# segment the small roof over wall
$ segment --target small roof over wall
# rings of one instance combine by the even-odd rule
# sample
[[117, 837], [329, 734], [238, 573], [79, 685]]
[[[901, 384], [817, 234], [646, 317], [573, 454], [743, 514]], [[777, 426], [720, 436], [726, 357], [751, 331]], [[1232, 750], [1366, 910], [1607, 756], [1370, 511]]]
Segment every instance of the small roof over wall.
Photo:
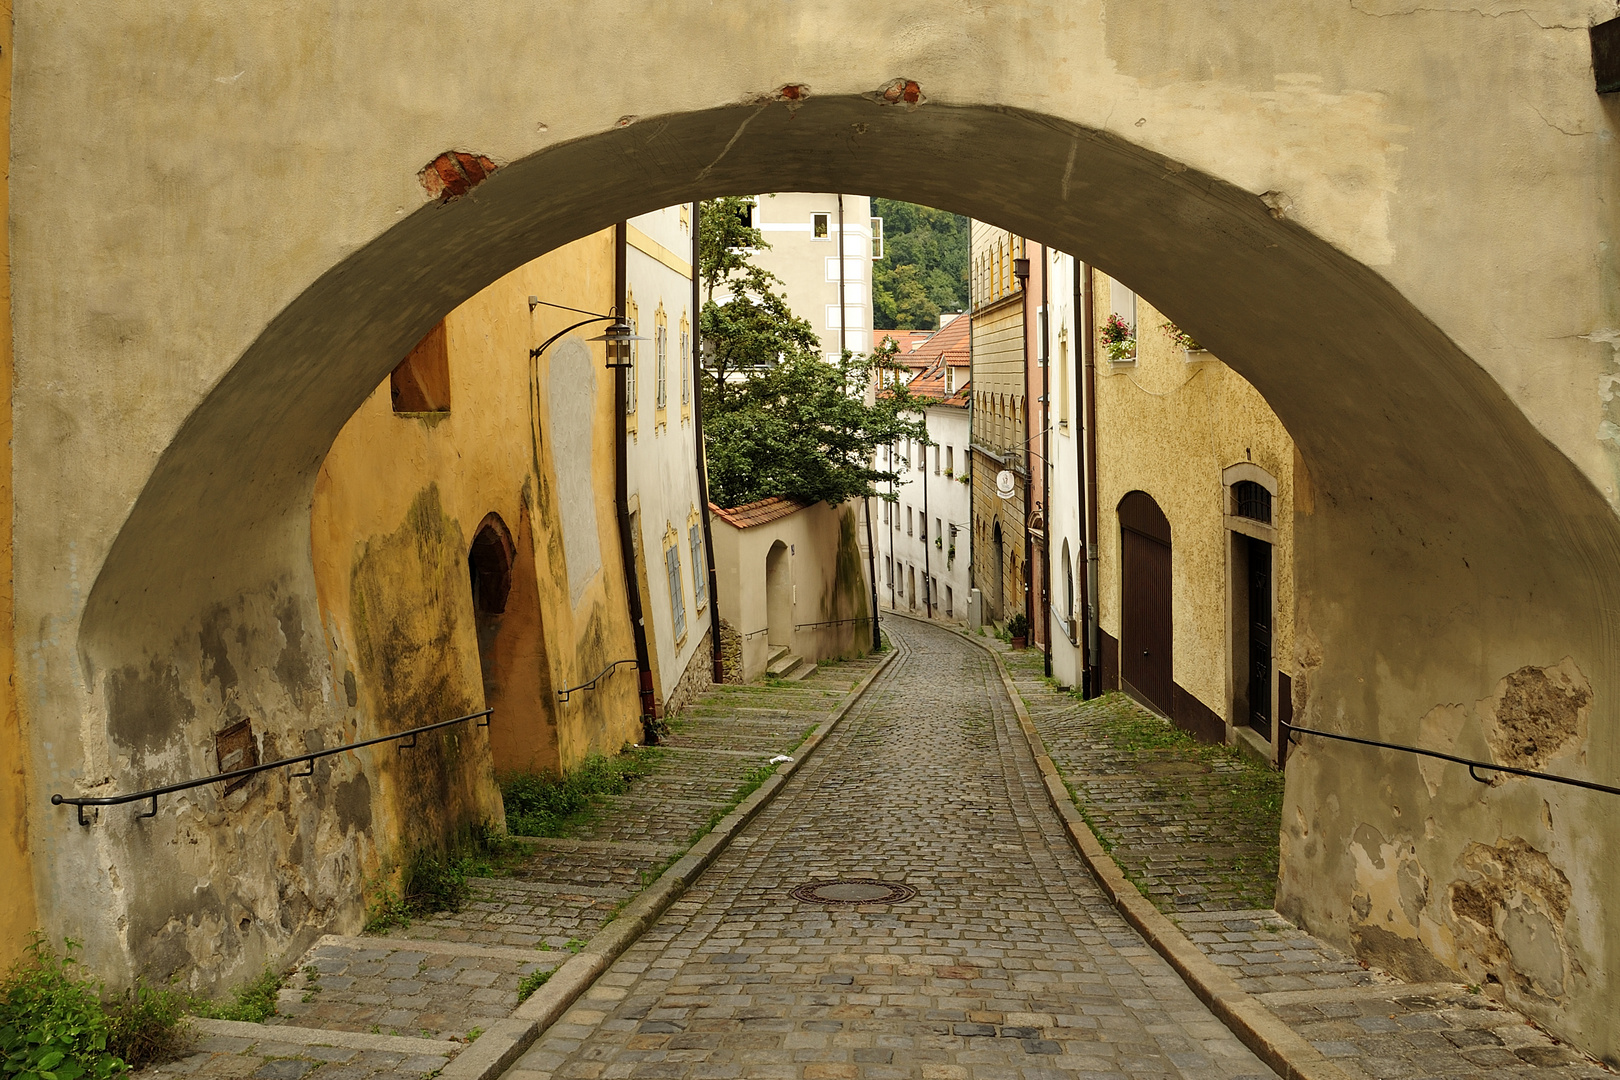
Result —
[[735, 528], [744, 529], [766, 524], [788, 516], [810, 505], [805, 501], [777, 496], [728, 509], [719, 507], [711, 502], [709, 508], [712, 513]]

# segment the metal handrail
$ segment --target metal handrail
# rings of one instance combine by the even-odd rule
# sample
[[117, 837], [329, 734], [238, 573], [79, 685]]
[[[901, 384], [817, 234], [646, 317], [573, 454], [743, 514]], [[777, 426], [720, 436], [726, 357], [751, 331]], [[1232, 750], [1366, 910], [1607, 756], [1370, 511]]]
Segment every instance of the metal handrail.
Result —
[[476, 719], [482, 718], [479, 727], [488, 727], [492, 708], [478, 712], [366, 740], [169, 785], [124, 795], [93, 797], [68, 797], [58, 793], [51, 796], [51, 805], [74, 805], [77, 809], [79, 825], [87, 827], [92, 823], [84, 817], [84, 808], [88, 806], [113, 806], [151, 799], [151, 810], [137, 816], [141, 819], [155, 817], [157, 812], [157, 798], [162, 795], [253, 775], [262, 772], [303, 763], [311, 763], [306, 771], [289, 774], [293, 776], [309, 776], [313, 774], [313, 762], [317, 759], [373, 745], [410, 738], [410, 743], [402, 743], [401, 749], [415, 748], [417, 734]]
[[765, 634], [769, 632], [769, 628], [767, 627], [743, 634], [743, 639], [746, 641]]
[[838, 620], [832, 620], [800, 624], [795, 624], [794, 630], [818, 627], [870, 622], [872, 617], [870, 616], [855, 617]]
[[1301, 727], [1279, 720], [1279, 726], [1285, 739], [1291, 740], [1292, 733], [1308, 734], [1363, 745], [1412, 753], [1468, 766], [1470, 776], [1480, 784], [1492, 783], [1492, 778], [1480, 776], [1477, 770], [1481, 769], [1538, 779], [1611, 794], [1620, 795], [1620, 787], [1611, 786], [1573, 778], [1470, 759], [1437, 751]]
[[557, 691], [560, 701], [565, 702], [569, 700], [572, 693], [584, 690], [594, 689], [600, 681], [616, 670], [619, 666], [629, 664], [637, 664], [638, 661], [634, 658], [612, 661], [605, 668], [589, 681], [566, 689]]

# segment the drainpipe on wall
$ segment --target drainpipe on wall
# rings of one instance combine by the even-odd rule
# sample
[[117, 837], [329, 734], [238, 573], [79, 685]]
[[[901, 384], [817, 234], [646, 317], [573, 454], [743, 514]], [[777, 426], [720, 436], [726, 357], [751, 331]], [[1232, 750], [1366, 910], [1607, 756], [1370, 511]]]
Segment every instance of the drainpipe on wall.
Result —
[[[1033, 456], [1031, 446], [1033, 439], [1031, 402], [1025, 406], [1023, 421], [1025, 428], [1023, 443], [1025, 452], [1024, 511], [1023, 516], [1024, 550], [1024, 605], [1027, 628], [1026, 634], [1033, 637], [1035, 629], [1035, 581], [1032, 569], [1034, 544], [1030, 526], [1033, 518]], [[1028, 246], [1024, 240], [1025, 277], [1020, 281], [1022, 324], [1021, 328], [1023, 387], [1028, 392], [1029, 329]]]
[[[628, 607], [633, 633], [640, 686], [641, 714], [644, 720], [657, 714], [656, 690], [653, 686], [649, 652], [640, 595], [634, 539], [632, 535], [628, 491], [627, 369], [620, 367], [616, 369], [615, 392], [615, 490], [619, 524], [622, 562], [624, 567]], [[615, 226], [615, 314], [625, 318], [627, 311], [627, 222], [622, 221]]]
[[[895, 592], [895, 578], [897, 574], [896, 549], [896, 533], [898, 521], [898, 480], [890, 480], [891, 494], [895, 497], [890, 509], [889, 541], [890, 539], [889, 564], [890, 571], [888, 584], [891, 610], [897, 610]], [[888, 466], [891, 473], [895, 471], [895, 452], [894, 445], [892, 442], [887, 449]]]
[[700, 262], [700, 224], [701, 204], [700, 200], [693, 202], [691, 216], [692, 321], [691, 348], [692, 385], [696, 470], [698, 489], [701, 502], [699, 509], [704, 546], [710, 610], [710, 627], [712, 651], [712, 682], [722, 684], [725, 679], [721, 634], [721, 618], [718, 606], [718, 581], [713, 549], [706, 472], [702, 400], [701, 334], [699, 324], [701, 305], [699, 266]]
[[[933, 593], [931, 570], [931, 539], [925, 539], [924, 546], [925, 572], [924, 590], [925, 602], [925, 612], [928, 619], [932, 620], [935, 600]], [[922, 445], [923, 485], [923, 515], [922, 530], [926, 536], [929, 526], [929, 511], [928, 454], [930, 437]], [[925, 407], [922, 414], [926, 433], [928, 412]]]
[[1092, 269], [1088, 264], [1077, 264], [1076, 291], [1082, 316], [1081, 357], [1083, 361], [1083, 377], [1080, 381], [1084, 397], [1084, 468], [1080, 470], [1084, 516], [1086, 570], [1082, 580], [1085, 593], [1085, 657], [1088, 685], [1083, 688], [1083, 697], [1095, 697], [1101, 693], [1101, 675], [1098, 562], [1099, 523], [1097, 481], [1096, 380], [1096, 336]]
[[1051, 678], [1053, 669], [1053, 648], [1051, 614], [1051, 564], [1050, 534], [1053, 514], [1052, 477], [1050, 466], [1051, 430], [1050, 407], [1050, 365], [1049, 330], [1051, 319], [1049, 281], [1050, 260], [1049, 250], [1041, 244], [1041, 304], [1040, 331], [1042, 440], [1042, 495], [1044, 507], [1042, 542], [1043, 571], [1042, 578], [1042, 601], [1045, 639], [1044, 674]]
[[[864, 497], [863, 505], [868, 554], [871, 608], [873, 651], [881, 649], [881, 636], [878, 613], [878, 587], [875, 570], [875, 550], [871, 519], [871, 502], [869, 497]], [[844, 196], [840, 193], [837, 197], [839, 270], [840, 356], [847, 350], [846, 328], [847, 324], [845, 278]]]

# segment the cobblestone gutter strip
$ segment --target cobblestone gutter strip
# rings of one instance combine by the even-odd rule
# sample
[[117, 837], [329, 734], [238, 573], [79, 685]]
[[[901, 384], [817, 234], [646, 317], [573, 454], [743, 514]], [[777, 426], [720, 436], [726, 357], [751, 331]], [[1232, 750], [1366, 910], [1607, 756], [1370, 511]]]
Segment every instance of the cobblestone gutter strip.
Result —
[[462, 1049], [463, 1044], [454, 1041], [283, 1026], [269, 1027], [255, 1023], [190, 1017], [188, 1024], [202, 1034], [248, 1039], [257, 1043], [270, 1042], [311, 1046], [328, 1046], [359, 1050], [387, 1051], [408, 1055], [436, 1055], [450, 1057]]
[[1091, 873], [1122, 915], [1187, 983], [1197, 996], [1258, 1056], [1286, 1080], [1352, 1080], [1349, 1076], [1232, 979], [1202, 952], [1128, 880], [1083, 820], [1034, 726], [1001, 656], [985, 642], [963, 635], [992, 656], [1039, 769], [1050, 800]]
[[838, 708], [799, 745], [792, 761], [783, 764], [655, 881], [631, 900], [615, 919], [594, 936], [585, 948], [562, 964], [545, 983], [507, 1019], [494, 1024], [443, 1069], [440, 1080], [491, 1080], [507, 1068], [592, 985], [614, 960], [639, 938], [715, 859], [729, 843], [779, 791], [793, 773], [809, 758], [899, 652], [896, 646], [850, 691]]

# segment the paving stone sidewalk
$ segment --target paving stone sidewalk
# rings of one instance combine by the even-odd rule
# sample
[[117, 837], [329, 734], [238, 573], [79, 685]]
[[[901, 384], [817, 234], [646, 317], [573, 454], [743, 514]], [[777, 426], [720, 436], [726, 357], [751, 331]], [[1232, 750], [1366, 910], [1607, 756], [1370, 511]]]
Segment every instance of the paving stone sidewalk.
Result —
[[507, 876], [473, 879], [471, 900], [459, 911], [423, 919], [381, 935], [323, 937], [297, 964], [260, 1039], [207, 1035], [192, 1055], [150, 1074], [257, 1077], [261, 1080], [296, 1080], [319, 1069], [310, 1080], [362, 1080], [380, 1074], [420, 1077], [440, 1070], [452, 1055], [358, 1050], [278, 1040], [278, 1028], [351, 1032], [464, 1045], [517, 1006], [519, 981], [535, 971], [550, 971], [567, 959], [727, 811], [773, 755], [794, 753], [801, 740], [840, 706], [881, 657], [826, 663], [802, 682], [714, 686], [674, 720], [667, 748], [655, 751], [651, 768], [624, 795], [607, 798], [565, 838], [524, 838], [532, 850]]
[[[1120, 917], [1087, 874], [1050, 806], [991, 657], [948, 632], [895, 620], [885, 625], [901, 652], [818, 752], [675, 905], [515, 1065], [507, 1080], [554, 1077], [785, 1078], [1100, 1078], [1233, 1080], [1271, 1076]], [[793, 897], [795, 886], [864, 878], [909, 885], [917, 895], [896, 904], [825, 904]]]
[[1047, 751], [1070, 787], [1084, 816], [1126, 875], [1218, 965], [1351, 1077], [1373, 1080], [1418, 1080], [1429, 1077], [1546, 1080], [1612, 1076], [1614, 1072], [1552, 1039], [1521, 1016], [1460, 984], [1409, 984], [1366, 966], [1294, 926], [1271, 908], [1276, 882], [1278, 824], [1232, 794], [1243, 772], [1258, 765], [1196, 753], [1138, 749], [1119, 731], [1152, 715], [1119, 694], [1087, 703], [1043, 679], [1041, 653], [989, 642], [1002, 656]]

